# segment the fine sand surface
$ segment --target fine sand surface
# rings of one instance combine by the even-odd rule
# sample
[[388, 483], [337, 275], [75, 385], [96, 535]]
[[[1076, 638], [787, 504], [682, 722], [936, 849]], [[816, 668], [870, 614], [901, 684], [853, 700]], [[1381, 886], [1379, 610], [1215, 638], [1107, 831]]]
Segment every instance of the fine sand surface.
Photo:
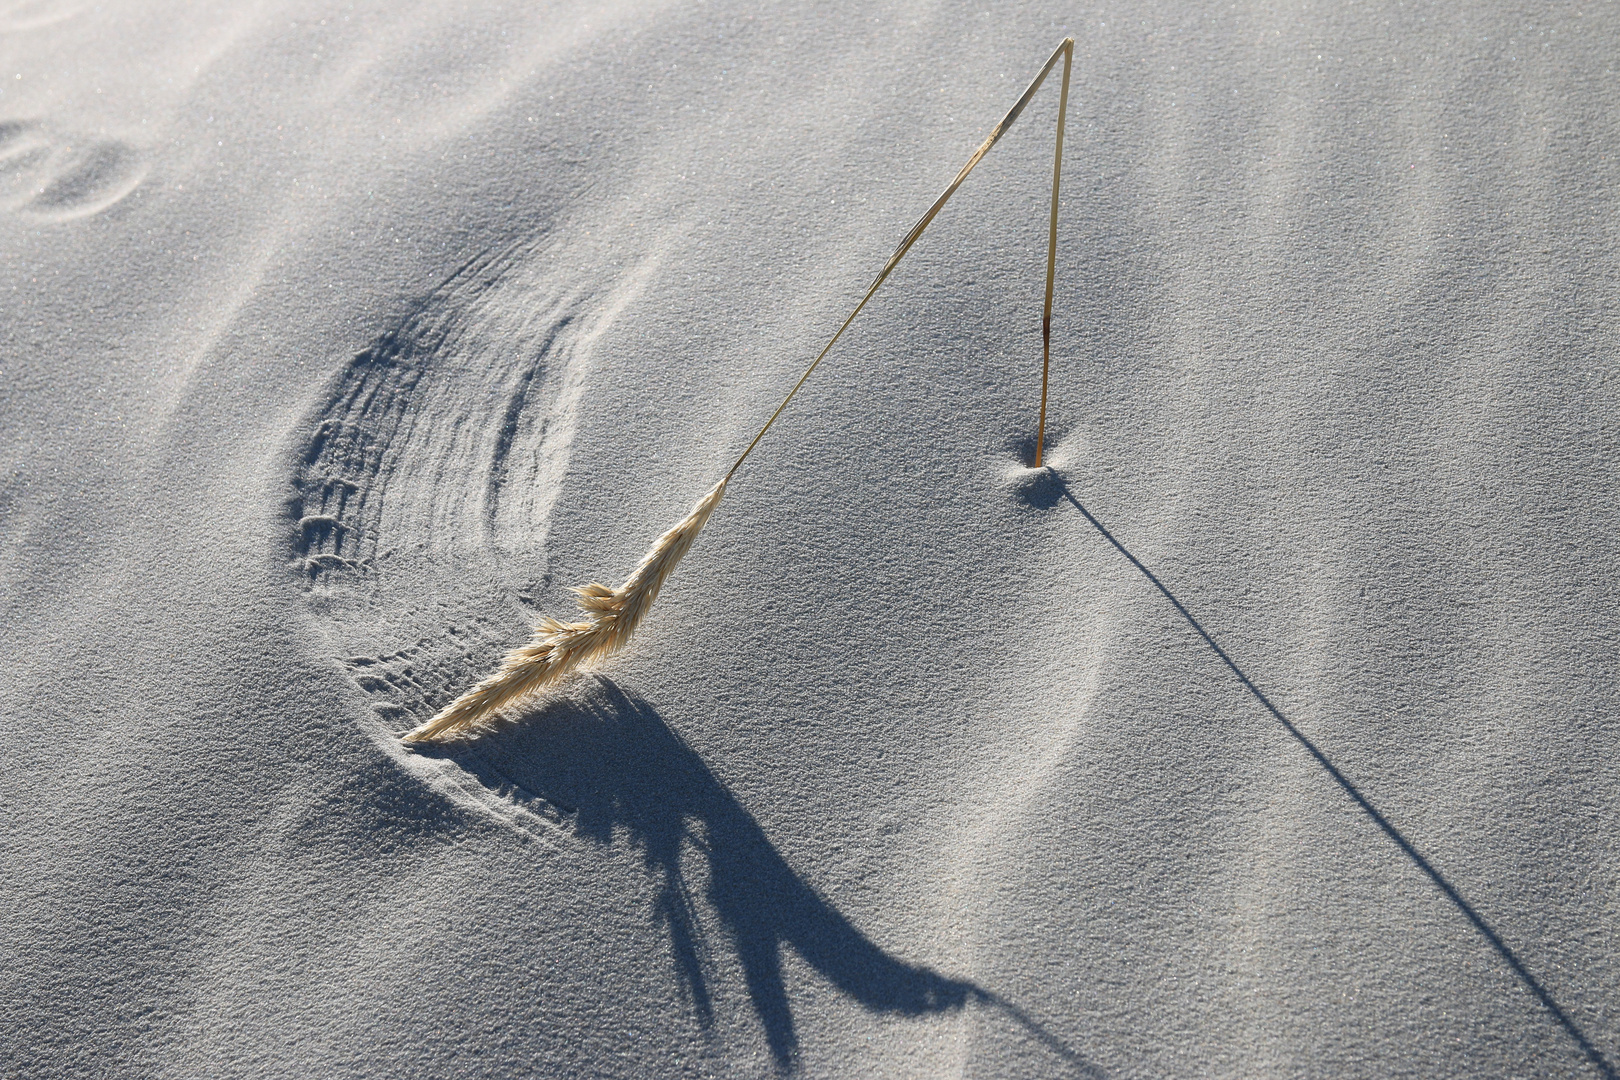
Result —
[[[1124, 4], [358, 3], [5, 0], [0, 23], [0, 1077], [1615, 1077], [1620, 1055], [1620, 12], [1616, 4]], [[395, 739], [475, 681], [586, 580], [616, 582], [731, 464], [895, 247], [1065, 34], [1076, 39], [1058, 263], [1048, 471], [1025, 466], [1035, 422], [1055, 81], [980, 166], [745, 465], [629, 649], [479, 738], [411, 754]]]

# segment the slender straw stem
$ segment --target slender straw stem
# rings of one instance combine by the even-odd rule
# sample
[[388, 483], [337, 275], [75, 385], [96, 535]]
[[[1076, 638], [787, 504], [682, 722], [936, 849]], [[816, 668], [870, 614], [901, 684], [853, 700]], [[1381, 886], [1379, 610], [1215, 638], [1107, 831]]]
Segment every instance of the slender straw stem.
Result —
[[1072, 61], [1073, 38], [1069, 38], [1063, 43], [1064, 62], [1056, 133], [1049, 227], [1049, 242], [1046, 275], [1045, 300], [1042, 326], [1043, 342], [1043, 365], [1039, 420], [1033, 467], [1038, 469], [1042, 465], [1050, 356], [1051, 322], [1054, 286], [1060, 180], [1067, 105]]
[[[1007, 132], [1037, 91], [1060, 57], [1065, 60], [1058, 135], [1058, 154], [1061, 159], [1062, 132], [1074, 38], [1066, 38], [1054, 52], [1024, 93], [965, 164], [953, 180], [904, 237], [858, 303], [726, 474], [727, 481], [752, 451], [845, 331], [974, 168], [996, 142]], [[1054, 256], [1049, 250], [1046, 304], [1046, 322], [1050, 320]], [[1056, 173], [1055, 169], [1050, 245], [1055, 248], [1056, 206]], [[1042, 428], [1044, 433], [1045, 367], [1043, 363]]]

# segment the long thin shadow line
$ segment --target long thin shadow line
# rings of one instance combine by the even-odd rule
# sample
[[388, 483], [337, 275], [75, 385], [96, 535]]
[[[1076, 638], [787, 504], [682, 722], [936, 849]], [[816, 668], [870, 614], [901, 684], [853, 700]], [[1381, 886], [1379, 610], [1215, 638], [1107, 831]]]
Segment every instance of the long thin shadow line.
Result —
[[1106, 1080], [1102, 1070], [1083, 1058], [1044, 1026], [1021, 1008], [997, 994], [975, 988], [972, 994], [974, 998], [984, 1004], [1001, 1010], [1074, 1070], [1074, 1074], [1086, 1080]]
[[1378, 826], [1473, 924], [1581, 1049], [1585, 1056], [1606, 1080], [1617, 1080], [1616, 1070], [1534, 976], [1505, 941], [1416, 848], [1298, 728], [1265, 696], [1159, 578], [1118, 541], [1108, 529], [1080, 503], [1057, 472], [1047, 469], [1062, 494], [1112, 546], [1127, 558], [1165, 597], [1251, 693], [1315, 759]]

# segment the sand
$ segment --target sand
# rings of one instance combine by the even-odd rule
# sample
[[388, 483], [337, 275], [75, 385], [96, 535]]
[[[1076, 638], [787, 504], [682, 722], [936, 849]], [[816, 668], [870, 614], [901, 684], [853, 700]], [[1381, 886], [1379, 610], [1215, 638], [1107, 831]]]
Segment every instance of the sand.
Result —
[[[1592, 5], [965, 5], [86, 3], [32, 0], [0, 6], [0, 752], [0, 1076], [1613, 1077], [1620, 1066], [1620, 109], [1620, 10]], [[471, 684], [585, 580], [615, 581], [729, 466], [921, 213], [1065, 34], [1076, 39], [1058, 262], [1048, 471], [1027, 468], [1039, 390], [1039, 326], [1055, 85], [988, 156], [754, 454], [628, 650], [476, 739], [412, 754], [394, 738]]]

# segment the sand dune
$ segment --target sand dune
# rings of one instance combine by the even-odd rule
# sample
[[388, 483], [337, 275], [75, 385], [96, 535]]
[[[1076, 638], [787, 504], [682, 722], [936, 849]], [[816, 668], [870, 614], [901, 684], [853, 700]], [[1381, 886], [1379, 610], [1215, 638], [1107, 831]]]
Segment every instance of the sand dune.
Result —
[[[0, 6], [0, 716], [0, 907], [0, 1076], [1614, 1076], [1620, 1064], [1620, 483], [1619, 16], [1611, 5], [1144, 6], [607, 4], [101, 5], [32, 0]], [[1077, 40], [1058, 251], [1048, 470], [1031, 470], [1055, 87], [988, 156], [746, 464], [628, 649], [476, 738], [411, 752], [397, 740], [481, 676], [586, 580], [618, 581], [735, 459], [913, 222], [1066, 34]]]

